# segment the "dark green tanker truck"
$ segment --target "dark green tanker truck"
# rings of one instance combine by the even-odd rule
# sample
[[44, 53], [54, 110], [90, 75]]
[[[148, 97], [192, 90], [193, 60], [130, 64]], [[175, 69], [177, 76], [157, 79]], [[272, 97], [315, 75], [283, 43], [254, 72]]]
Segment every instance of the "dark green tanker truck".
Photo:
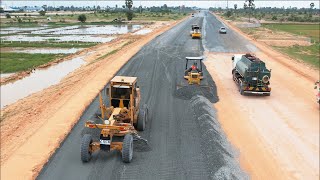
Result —
[[238, 85], [239, 91], [241, 95], [252, 94], [263, 95], [270, 96], [271, 89], [269, 86], [270, 84], [271, 70], [268, 70], [264, 62], [258, 58], [250, 54], [237, 54], [232, 57], [232, 63], [233, 67], [232, 71], [233, 79], [236, 83]]

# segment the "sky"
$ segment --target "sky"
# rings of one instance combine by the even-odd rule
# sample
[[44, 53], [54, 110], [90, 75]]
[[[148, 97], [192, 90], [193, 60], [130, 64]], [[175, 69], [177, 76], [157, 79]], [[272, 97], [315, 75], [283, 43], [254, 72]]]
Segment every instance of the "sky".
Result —
[[[60, 6], [71, 6], [71, 5], [80, 7], [85, 6], [99, 6], [104, 7], [108, 6], [113, 7], [117, 4], [120, 8], [124, 4], [125, 0], [112, 1], [110, 0], [76, 0], [72, 1], [58, 0], [48, 0], [44, 1], [38, 0], [20, 0], [16, 1], [12, 0], [1, 0], [1, 5], [10, 6], [40, 6], [45, 5], [57, 7]], [[133, 0], [133, 4], [136, 8], [140, 5], [149, 7], [152, 6], [161, 6], [166, 3], [169, 6], [179, 6], [184, 5], [189, 7], [196, 6], [202, 8], [216, 7], [227, 8], [225, 7], [233, 8], [234, 4], [238, 4], [238, 8], [243, 6], [245, 0], [232, 1], [228, 0], [213, 0], [209, 1], [201, 0], [187, 0], [183, 1], [179, 0], [166, 1], [156, 0], [148, 1], [144, 0], [140, 1], [136, 0]], [[310, 1], [306, 0], [281, 0], [283, 1], [275, 0], [255, 0], [254, 4], [258, 7], [283, 7], [287, 8], [291, 6], [292, 7], [303, 8], [309, 8], [312, 1], [315, 4], [315, 8], [319, 9], [319, 0]]]

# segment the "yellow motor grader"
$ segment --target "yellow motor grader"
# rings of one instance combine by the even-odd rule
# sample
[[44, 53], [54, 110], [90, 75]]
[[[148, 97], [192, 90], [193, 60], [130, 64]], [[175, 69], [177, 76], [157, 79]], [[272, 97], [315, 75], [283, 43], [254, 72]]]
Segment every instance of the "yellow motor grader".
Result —
[[148, 109], [145, 104], [140, 110], [140, 90], [137, 84], [137, 77], [116, 76], [110, 81], [110, 86], [106, 88], [106, 93], [109, 98], [109, 106], [106, 106], [103, 101], [102, 94], [99, 94], [101, 117], [99, 117], [103, 123], [97, 124], [92, 121], [88, 121], [85, 123], [85, 127], [90, 128], [97, 128], [101, 130], [99, 141], [95, 142], [90, 134], [86, 134], [82, 137], [81, 148], [81, 159], [83, 162], [87, 162], [91, 159], [92, 153], [98, 150], [108, 151], [117, 150], [121, 152], [123, 162], [127, 163], [131, 162], [133, 155], [133, 142], [134, 138], [146, 141], [139, 136], [136, 130], [143, 131], [145, 128], [148, 116]]

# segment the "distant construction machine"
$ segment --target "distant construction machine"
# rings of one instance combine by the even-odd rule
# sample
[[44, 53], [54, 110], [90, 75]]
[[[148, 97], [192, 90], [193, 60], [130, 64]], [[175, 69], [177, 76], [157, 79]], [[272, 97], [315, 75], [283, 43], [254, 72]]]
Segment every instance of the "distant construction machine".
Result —
[[197, 38], [201, 38], [201, 30], [200, 26], [196, 25], [198, 24], [193, 24], [191, 27], [190, 36], [191, 34], [192, 39]]
[[267, 69], [265, 64], [263, 61], [251, 54], [237, 54], [232, 57], [232, 71], [233, 79], [236, 83], [238, 85], [239, 91], [241, 95], [252, 94], [263, 95], [270, 96], [271, 88], [269, 87], [270, 83], [271, 72], [272, 71]]

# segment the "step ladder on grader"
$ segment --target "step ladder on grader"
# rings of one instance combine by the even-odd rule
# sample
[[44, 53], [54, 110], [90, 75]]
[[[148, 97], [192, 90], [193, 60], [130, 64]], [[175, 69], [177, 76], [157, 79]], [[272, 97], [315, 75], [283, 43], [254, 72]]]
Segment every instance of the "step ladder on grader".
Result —
[[103, 103], [102, 93], [99, 94], [101, 117], [102, 123], [97, 124], [92, 121], [88, 121], [85, 123], [85, 127], [94, 129], [97, 128], [101, 130], [99, 141], [93, 141], [91, 134], [86, 134], [82, 137], [81, 148], [81, 159], [84, 163], [90, 161], [93, 152], [100, 150], [109, 151], [117, 150], [121, 152], [123, 162], [127, 163], [131, 162], [133, 155], [133, 139], [146, 141], [138, 135], [137, 130], [142, 131], [145, 129], [148, 116], [148, 109], [146, 105], [143, 105], [140, 109], [140, 90], [137, 84], [137, 77], [115, 76], [110, 82], [110, 86], [106, 88], [106, 93], [109, 98], [109, 105], [108, 107]]

